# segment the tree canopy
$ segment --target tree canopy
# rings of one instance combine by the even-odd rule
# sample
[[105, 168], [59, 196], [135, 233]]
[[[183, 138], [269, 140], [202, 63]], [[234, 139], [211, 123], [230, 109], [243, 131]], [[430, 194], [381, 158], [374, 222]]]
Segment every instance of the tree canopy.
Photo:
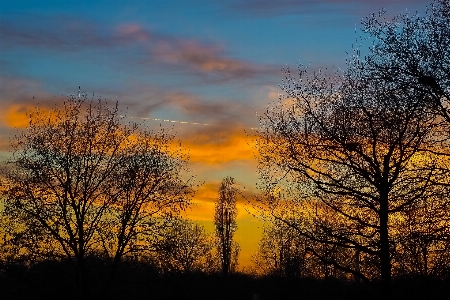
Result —
[[113, 272], [124, 255], [145, 247], [143, 240], [160, 218], [177, 213], [188, 205], [193, 193], [192, 176], [186, 168], [186, 158], [179, 147], [173, 147], [173, 137], [164, 131], [152, 132], [133, 124], [124, 124], [116, 105], [112, 107], [103, 101], [90, 101], [84, 95], [67, 99], [61, 107], [55, 108], [49, 118], [41, 116], [38, 110], [30, 116], [30, 126], [16, 138], [14, 157], [9, 163], [10, 167], [6, 181], [4, 214], [20, 224], [12, 242], [22, 249], [22, 256], [67, 259], [72, 262], [77, 274], [77, 281], [84, 298], [88, 297], [88, 273], [87, 258], [92, 255], [108, 257], [111, 261]]
[[[447, 67], [449, 47], [441, 46], [449, 41], [448, 2], [438, 0], [425, 17], [402, 16], [386, 23], [380, 22], [383, 14], [370, 16], [364, 23], [366, 32], [375, 39], [367, 56], [361, 57], [359, 48], [348, 59], [347, 69], [342, 73], [327, 74], [321, 71], [310, 74], [305, 68], [299, 67], [298, 77], [292, 76], [289, 69], [284, 70], [286, 75], [281, 87], [285, 94], [260, 117], [260, 128], [257, 132], [256, 147], [258, 153], [259, 173], [266, 196], [259, 199], [262, 212], [296, 230], [297, 234], [311, 241], [308, 251], [324, 263], [370, 282], [381, 278], [387, 298], [393, 270], [398, 270], [400, 263], [394, 253], [407, 253], [400, 247], [402, 235], [398, 228], [405, 228], [407, 223], [426, 219], [426, 207], [437, 207], [443, 218], [427, 237], [428, 243], [420, 247], [427, 253], [443, 240], [448, 244], [449, 225], [446, 213], [450, 206], [448, 180], [449, 176], [448, 135], [443, 134], [448, 124], [442, 122], [448, 112], [447, 92], [450, 88]], [[345, 253], [354, 259], [340, 260], [319, 250], [323, 246], [334, 246], [336, 251]], [[416, 223], [414, 242], [418, 247], [425, 225]]]

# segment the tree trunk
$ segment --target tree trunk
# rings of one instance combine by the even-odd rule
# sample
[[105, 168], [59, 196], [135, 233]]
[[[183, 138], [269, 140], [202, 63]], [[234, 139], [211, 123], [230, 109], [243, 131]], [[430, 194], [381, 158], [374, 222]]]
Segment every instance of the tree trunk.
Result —
[[391, 266], [390, 255], [389, 242], [388, 219], [388, 197], [386, 192], [384, 196], [382, 193], [380, 204], [380, 211], [379, 215], [380, 219], [380, 253], [381, 271], [382, 291], [383, 295], [383, 299], [391, 299]]
[[108, 276], [103, 293], [103, 297], [101, 297], [105, 300], [109, 298], [109, 293], [112, 286], [113, 281], [120, 263], [122, 256], [122, 254], [116, 254], [113, 260], [109, 274], [106, 276]]
[[87, 271], [84, 258], [82, 257], [77, 259], [76, 273], [77, 277], [77, 282], [80, 298], [82, 300], [88, 300], [89, 298], [89, 293], [88, 280]]
[[427, 277], [428, 277], [428, 257], [427, 244], [424, 245], [422, 249], [423, 260], [424, 270], [424, 276]]

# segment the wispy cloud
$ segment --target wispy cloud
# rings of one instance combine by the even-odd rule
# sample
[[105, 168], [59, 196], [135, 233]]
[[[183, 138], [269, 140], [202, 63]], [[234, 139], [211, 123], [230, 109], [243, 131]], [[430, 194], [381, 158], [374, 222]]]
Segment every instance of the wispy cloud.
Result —
[[271, 69], [267, 67], [249, 63], [241, 60], [233, 59], [226, 57], [223, 50], [216, 45], [206, 45], [195, 41], [185, 40], [166, 40], [161, 42], [151, 50], [153, 55], [160, 58], [164, 62], [175, 65], [183, 65], [199, 73], [204, 74], [212, 73], [225, 76], [227, 78], [243, 78], [252, 77], [259, 74], [271, 71]]
[[222, 99], [211, 101], [191, 94], [180, 92], [168, 92], [164, 98], [166, 105], [170, 105], [179, 110], [184, 116], [196, 118], [201, 117], [208, 122], [219, 124], [224, 122], [233, 123], [238, 123], [242, 124], [248, 120], [243, 120], [244, 117], [252, 116], [254, 113], [254, 108], [249, 105], [242, 102], [238, 102], [227, 99]]
[[248, 116], [254, 116], [256, 108], [251, 103], [234, 100], [221, 97], [213, 99], [174, 89], [167, 90], [157, 86], [140, 83], [132, 83], [124, 90], [132, 90], [133, 94], [125, 94], [119, 95], [121, 106], [127, 106], [129, 111], [128, 115], [132, 116], [145, 118], [158, 116], [159, 117], [169, 118], [169, 116], [161, 116], [159, 112], [163, 111], [166, 112], [171, 111], [170, 115], [181, 117], [180, 121], [219, 124], [230, 123], [248, 126], [257, 122], [256, 116], [253, 120]]
[[36, 80], [31, 79], [27, 78], [23, 78], [7, 76], [0, 76], [0, 101], [3, 103], [14, 103], [24, 101], [28, 101], [32, 100], [33, 96], [43, 96], [41, 97], [49, 96], [49, 94], [43, 91], [40, 83]]
[[108, 47], [113, 45], [114, 43], [110, 36], [103, 34], [100, 27], [97, 23], [82, 19], [67, 16], [53, 17], [48, 17], [37, 15], [29, 15], [26, 23], [18, 23], [16, 19], [5, 18], [0, 21], [0, 39], [2, 40], [1, 47], [6, 48], [21, 46], [37, 48], [43, 48], [61, 51], [77, 51], [86, 47]]
[[117, 25], [116, 31], [115, 29], [119, 41], [130, 43], [143, 42], [149, 42], [152, 35], [153, 34], [149, 31], [144, 29], [144, 28], [137, 24], [122, 24], [118, 26]]
[[128, 24], [126, 25], [120, 25], [117, 30], [118, 36], [118, 40], [143, 44], [148, 54], [147, 58], [149, 62], [154, 63], [156, 62], [185, 68], [200, 75], [213, 75], [220, 76], [224, 79], [232, 79], [247, 78], [275, 73], [279, 69], [272, 66], [257, 64], [229, 57], [226, 52], [223, 46], [192, 39], [174, 37], [152, 32], [136, 24]]
[[103, 51], [109, 56], [118, 57], [116, 61], [128, 66], [147, 66], [158, 65], [174, 67], [201, 76], [210, 76], [219, 80], [227, 80], [249, 78], [271, 74], [278, 72], [278, 67], [254, 63], [231, 57], [223, 46], [191, 38], [177, 37], [158, 32], [145, 28], [138, 24], [119, 24], [111, 28], [106, 28], [98, 23], [87, 20], [62, 17], [45, 18], [41, 16], [33, 16], [29, 23], [22, 24], [10, 19], [0, 21], [0, 49], [6, 50], [21, 47], [29, 48], [34, 51], [41, 49], [46, 51], [65, 52], [87, 51], [95, 49]]

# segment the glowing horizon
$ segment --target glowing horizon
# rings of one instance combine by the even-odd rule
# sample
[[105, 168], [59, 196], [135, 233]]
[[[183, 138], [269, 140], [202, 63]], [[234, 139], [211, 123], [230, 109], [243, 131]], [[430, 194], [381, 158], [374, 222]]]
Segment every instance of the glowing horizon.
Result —
[[[346, 56], [360, 32], [355, 32], [362, 18], [384, 7], [391, 16], [410, 11], [424, 11], [430, 0], [369, 1], [339, 0], [307, 1], [303, 0], [261, 1], [252, 0], [210, 1], [113, 1], [101, 2], [83, 1], [45, 2], [27, 1], [9, 1], [0, 5], [0, 85], [0, 156], [7, 156], [11, 154], [10, 140], [30, 123], [28, 114], [38, 106], [45, 115], [51, 116], [50, 108], [62, 102], [68, 94], [76, 94], [79, 88], [95, 100], [99, 96], [113, 106], [118, 100], [121, 115], [157, 131], [161, 126], [170, 130], [190, 156], [189, 167], [201, 184], [193, 199], [193, 207], [186, 213], [189, 218], [204, 225], [209, 232], [213, 231], [214, 202], [217, 197], [220, 181], [227, 176], [233, 177], [245, 190], [245, 195], [250, 198], [258, 193], [256, 150], [252, 145], [252, 130], [259, 127], [257, 115], [263, 113], [270, 101], [277, 101], [280, 90], [278, 86], [283, 78], [282, 68], [289, 66], [294, 71], [299, 63], [313, 68], [344, 69]], [[241, 244], [240, 269], [248, 267], [261, 235], [261, 221], [247, 212], [253, 208], [240, 199], [238, 209], [236, 240]]]

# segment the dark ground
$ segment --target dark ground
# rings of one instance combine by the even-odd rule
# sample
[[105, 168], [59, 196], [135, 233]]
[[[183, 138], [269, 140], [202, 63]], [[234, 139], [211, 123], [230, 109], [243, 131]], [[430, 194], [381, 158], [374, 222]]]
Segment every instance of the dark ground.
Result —
[[[155, 299], [170, 300], [174, 299], [219, 300], [253, 300], [253, 294], [259, 294], [259, 300], [289, 300], [293, 299], [306, 300], [322, 299], [327, 300], [354, 299], [371, 300], [380, 299], [376, 283], [373, 287], [362, 283], [346, 282], [333, 280], [293, 279], [272, 277], [260, 278], [254, 278], [248, 275], [236, 274], [226, 279], [218, 275], [192, 274], [188, 275], [172, 274], [159, 275], [152, 267], [146, 265], [126, 263], [121, 267], [113, 283], [107, 298], [112, 300], [125, 299]], [[61, 263], [47, 262], [36, 265], [30, 269], [16, 265], [0, 268], [0, 299], [41, 299], [45, 300], [60, 299], [79, 299], [72, 271], [69, 266]], [[393, 288], [393, 299], [397, 300], [434, 299], [450, 300], [450, 280], [439, 281], [411, 279], [395, 280]], [[103, 264], [97, 264], [90, 274], [91, 278], [90, 293], [92, 299], [101, 300], [104, 289], [106, 269]]]

